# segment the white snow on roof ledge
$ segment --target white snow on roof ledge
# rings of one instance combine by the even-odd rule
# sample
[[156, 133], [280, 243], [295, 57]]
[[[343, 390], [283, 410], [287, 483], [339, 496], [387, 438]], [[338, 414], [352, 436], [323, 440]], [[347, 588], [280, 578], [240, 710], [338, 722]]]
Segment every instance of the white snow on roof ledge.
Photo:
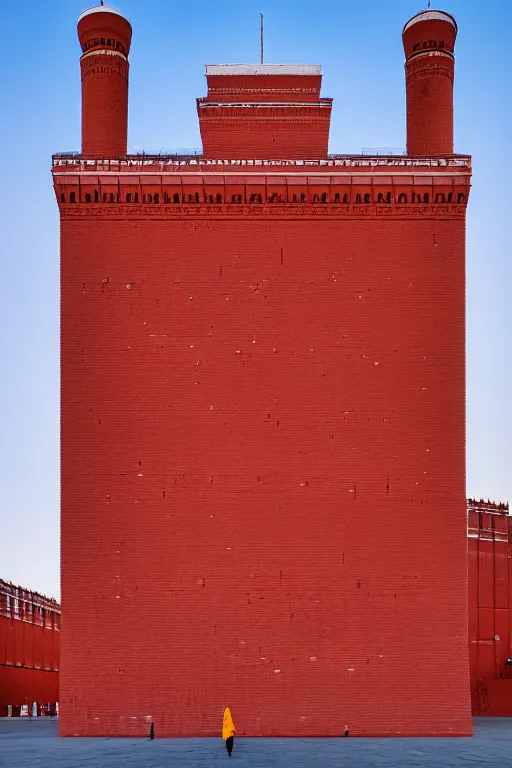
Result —
[[403, 29], [403, 34], [411, 27], [417, 23], [425, 21], [439, 20], [449, 22], [457, 32], [457, 25], [455, 19], [447, 12], [435, 10], [429, 11], [422, 11], [410, 19], [405, 25]]
[[118, 15], [123, 18], [130, 23], [129, 19], [122, 13], [116, 9], [112, 7], [108, 6], [103, 6], [99, 5], [88, 9], [81, 13], [78, 19], [78, 22], [87, 16], [97, 13], [106, 13], [106, 12]]
[[276, 64], [219, 64], [215, 65], [206, 65], [206, 76], [231, 75], [300, 75], [317, 76], [321, 75], [321, 65], [298, 65]]

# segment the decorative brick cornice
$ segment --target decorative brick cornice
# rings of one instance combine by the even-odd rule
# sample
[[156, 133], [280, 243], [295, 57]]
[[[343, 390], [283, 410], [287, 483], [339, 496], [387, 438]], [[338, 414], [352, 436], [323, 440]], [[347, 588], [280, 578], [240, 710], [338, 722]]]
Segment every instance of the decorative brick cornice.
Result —
[[82, 80], [92, 74], [112, 74], [121, 76], [124, 80], [128, 78], [129, 64], [126, 58], [120, 55], [115, 56], [102, 53], [92, 53], [81, 58], [81, 76]]
[[437, 57], [433, 59], [427, 56], [423, 56], [416, 59], [409, 60], [405, 65], [406, 75], [406, 84], [409, 84], [420, 78], [433, 76], [446, 77], [453, 82], [454, 78], [454, 60], [448, 56]]
[[285, 219], [309, 218], [314, 219], [364, 218], [423, 218], [427, 217], [457, 219], [463, 219], [465, 215], [465, 205], [414, 205], [392, 206], [366, 205], [292, 205], [135, 205], [89, 204], [67, 205], [61, 204], [60, 209], [62, 219], [88, 218], [153, 218], [157, 219], [180, 218], [245, 218], [264, 219], [268, 218]]

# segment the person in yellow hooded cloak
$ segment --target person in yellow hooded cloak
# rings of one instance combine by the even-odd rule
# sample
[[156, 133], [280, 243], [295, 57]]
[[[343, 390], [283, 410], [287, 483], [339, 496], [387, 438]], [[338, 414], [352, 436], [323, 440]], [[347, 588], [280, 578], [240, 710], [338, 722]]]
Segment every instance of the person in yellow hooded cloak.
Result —
[[222, 732], [222, 737], [225, 742], [229, 757], [231, 757], [236, 731], [230, 709], [227, 706], [224, 711], [223, 719]]

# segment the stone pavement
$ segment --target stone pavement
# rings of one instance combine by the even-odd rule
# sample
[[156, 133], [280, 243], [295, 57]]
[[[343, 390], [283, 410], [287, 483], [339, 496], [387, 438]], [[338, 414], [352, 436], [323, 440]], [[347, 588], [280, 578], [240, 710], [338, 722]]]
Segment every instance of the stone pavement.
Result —
[[282, 738], [245, 738], [237, 741], [230, 761], [221, 739], [165, 739], [153, 741], [136, 739], [78, 738], [59, 739], [57, 721], [46, 718], [37, 720], [0, 719], [0, 768], [28, 768], [36, 765], [42, 768], [171, 768], [219, 768], [229, 762], [230, 768], [344, 768], [409, 768], [442, 768], [482, 766], [512, 767], [512, 718], [475, 718], [473, 738], [318, 738], [314, 739]]

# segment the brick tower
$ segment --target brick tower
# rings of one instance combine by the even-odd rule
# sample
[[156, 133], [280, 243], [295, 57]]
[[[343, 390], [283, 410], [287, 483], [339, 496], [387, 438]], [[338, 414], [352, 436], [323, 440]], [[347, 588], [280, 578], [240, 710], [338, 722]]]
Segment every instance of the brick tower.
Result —
[[207, 96], [196, 103], [204, 147], [203, 157], [126, 156], [126, 81], [129, 28], [123, 17], [97, 7], [81, 18], [80, 36], [105, 60], [122, 44], [116, 66], [102, 64], [84, 80], [84, 142], [81, 156], [54, 156], [53, 176], [61, 217], [62, 295], [62, 585], [61, 734], [66, 735], [143, 735], [153, 719], [157, 736], [218, 735], [224, 706], [230, 706], [240, 735], [341, 735], [347, 724], [354, 735], [467, 734], [471, 733], [468, 660], [465, 477], [465, 218], [471, 172], [470, 157], [453, 154], [451, 77], [438, 72], [440, 62], [451, 73], [455, 22], [441, 12], [420, 13], [404, 28], [408, 84], [408, 156], [327, 155], [331, 101], [320, 97], [320, 66], [207, 66]]
[[101, 5], [82, 12], [78, 22], [78, 35], [83, 54], [80, 60], [82, 87], [82, 156], [87, 157], [113, 157], [125, 155], [127, 150], [128, 100], [128, 73], [129, 69], [128, 56], [130, 48], [132, 32], [130, 22], [115, 9]]

